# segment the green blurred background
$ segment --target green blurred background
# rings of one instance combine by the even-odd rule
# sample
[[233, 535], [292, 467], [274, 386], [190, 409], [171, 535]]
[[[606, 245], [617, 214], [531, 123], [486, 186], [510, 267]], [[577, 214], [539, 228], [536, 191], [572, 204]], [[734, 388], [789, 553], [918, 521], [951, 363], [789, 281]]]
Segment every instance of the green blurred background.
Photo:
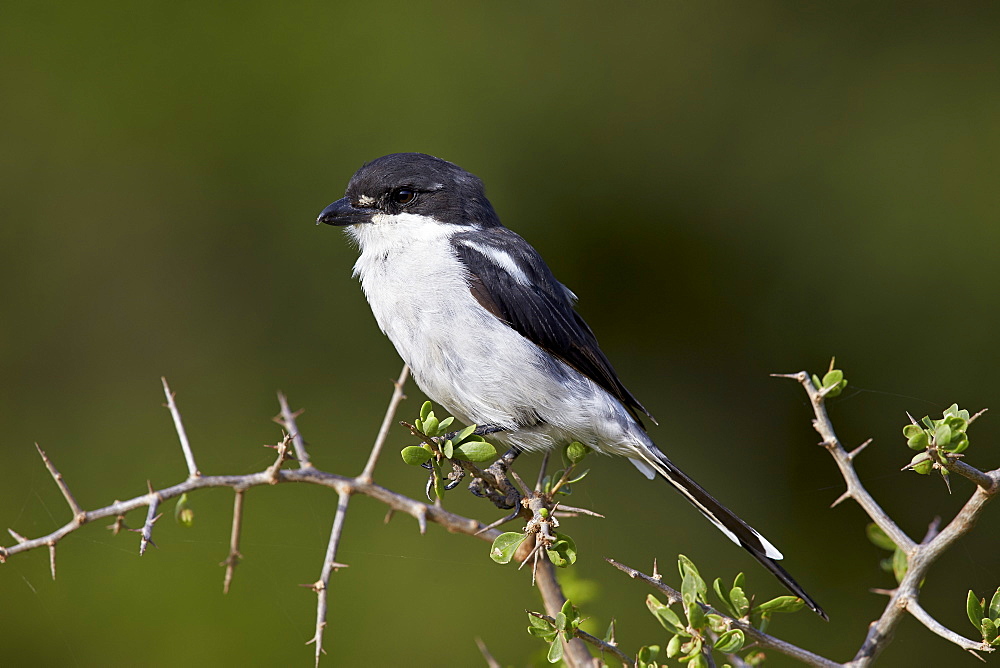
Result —
[[[892, 586], [855, 504], [828, 509], [844, 485], [813, 431], [801, 388], [768, 373], [824, 370], [833, 354], [853, 385], [830, 409], [846, 444], [876, 438], [858, 464], [864, 482], [910, 535], [919, 538], [934, 515], [950, 516], [972, 490], [963, 480], [950, 497], [940, 481], [898, 471], [911, 455], [900, 436], [906, 413], [936, 414], [953, 401], [973, 409], [996, 404], [1000, 190], [1000, 54], [996, 5], [917, 3], [424, 3], [7, 3], [0, 29], [0, 179], [4, 195], [0, 272], [0, 525], [36, 537], [68, 521], [68, 511], [31, 444], [46, 448], [84, 506], [93, 507], [180, 481], [187, 471], [159, 387], [164, 374], [174, 387], [202, 472], [244, 474], [271, 463], [277, 388], [288, 392], [319, 467], [351, 475], [361, 470], [400, 364], [349, 274], [356, 253], [335, 229], [312, 224], [362, 162], [392, 151], [424, 151], [453, 161], [481, 176], [502, 219], [536, 246], [571, 289], [625, 382], [662, 423], [651, 433], [673, 459], [781, 547], [789, 569], [831, 614], [829, 625], [804, 612], [773, 624], [774, 633], [840, 661], [850, 658], [886, 601], [867, 589]], [[217, 489], [195, 495], [196, 527], [182, 530], [168, 515], [156, 527], [157, 548], [138, 559], [138, 538], [89, 526], [60, 544], [58, 582], [50, 581], [45, 551], [16, 556], [0, 569], [0, 646], [7, 665], [310, 665], [314, 595], [296, 585], [317, 579], [337, 497], [329, 489], [283, 486], [249, 492], [242, 562], [230, 595], [220, 594], [233, 494]], [[422, 537], [409, 517], [383, 525], [384, 508], [360, 496], [353, 500], [339, 560], [351, 566], [333, 577], [327, 644], [330, 665], [480, 665], [476, 635], [507, 665], [540, 664], [543, 645], [526, 634], [524, 609], [540, 607], [524, 573], [489, 561], [486, 544], [432, 528]], [[625, 650], [668, 639], [642, 603], [648, 589], [614, 572], [600, 557], [672, 573], [677, 553], [690, 555], [708, 577], [748, 572], [750, 589], [771, 597], [782, 588], [664, 485], [647, 484], [626, 461], [594, 458], [594, 471], [572, 500], [608, 516], [564, 523], [582, 550], [572, 592], [601, 633], [613, 615]], [[963, 610], [968, 588], [987, 595], [1000, 583], [998, 507], [939, 563], [924, 587], [924, 607], [963, 635], [974, 635]], [[974, 659], [907, 619], [884, 657], [885, 665], [977, 665]], [[384, 485], [419, 498], [424, 480], [394, 453], [412, 440], [396, 429], [376, 477]], [[1000, 466], [995, 418], [975, 426], [967, 461], [983, 468]], [[489, 521], [499, 512], [461, 490], [447, 498], [447, 507]], [[414, 416], [422, 398], [413, 387], [402, 415]], [[518, 464], [529, 477], [539, 458]]]

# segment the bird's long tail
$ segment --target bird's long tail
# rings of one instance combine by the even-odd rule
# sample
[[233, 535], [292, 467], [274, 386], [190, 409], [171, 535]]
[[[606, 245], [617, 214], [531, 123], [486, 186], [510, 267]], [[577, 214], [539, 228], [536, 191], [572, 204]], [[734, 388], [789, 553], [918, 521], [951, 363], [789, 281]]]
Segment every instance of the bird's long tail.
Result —
[[653, 446], [638, 449], [632, 461], [642, 471], [651, 477], [650, 473], [654, 472], [671, 484], [707, 518], [734, 542], [741, 546], [768, 570], [792, 593], [803, 600], [805, 604], [827, 621], [829, 617], [777, 561], [783, 558], [782, 554], [759, 533], [713, 497], [702, 487], [678, 468], [658, 449]]

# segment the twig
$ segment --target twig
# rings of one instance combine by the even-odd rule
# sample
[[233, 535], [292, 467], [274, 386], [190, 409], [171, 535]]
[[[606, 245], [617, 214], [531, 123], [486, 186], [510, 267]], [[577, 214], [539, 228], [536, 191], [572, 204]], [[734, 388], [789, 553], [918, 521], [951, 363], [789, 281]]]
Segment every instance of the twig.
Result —
[[365, 468], [359, 477], [361, 481], [369, 483], [373, 480], [372, 476], [374, 468], [393, 421], [396, 412], [401, 401], [406, 398], [403, 389], [409, 373], [408, 367], [404, 363], [399, 376], [394, 385], [394, 390]]
[[85, 519], [85, 515], [70, 491], [65, 481], [52, 462], [36, 442], [35, 446], [49, 472], [52, 476], [68, 504], [74, 517], [77, 521], [82, 523]]
[[335, 562], [350, 497], [350, 493], [347, 489], [338, 492], [338, 505], [322, 569], [320, 579], [311, 586], [317, 595], [317, 609], [315, 635], [306, 644], [315, 643], [315, 664], [318, 668], [321, 655], [326, 653], [323, 647], [323, 634], [326, 624], [327, 611], [328, 607], [327, 596], [329, 581], [332, 572], [347, 565]]
[[484, 659], [487, 663], [488, 668], [502, 668], [501, 664], [495, 659], [482, 639], [476, 636], [475, 641]]
[[907, 609], [912, 615], [932, 632], [968, 651], [981, 660], [983, 658], [975, 651], [993, 651], [987, 643], [973, 641], [950, 630], [941, 624], [922, 608], [916, 600], [912, 599], [907, 602]]
[[141, 535], [140, 548], [139, 552], [141, 557], [151, 543], [155, 548], [156, 546], [152, 539], [152, 530], [154, 523], [162, 516], [156, 513], [160, 504], [164, 500], [162, 496], [153, 490], [151, 483], [147, 480], [147, 487], [149, 491], [147, 496], [148, 500], [146, 505], [148, 505], [147, 516], [143, 526], [139, 531]]
[[969, 465], [958, 459], [946, 458], [945, 468], [950, 472], [964, 477], [970, 480], [977, 485], [987, 491], [991, 491], [993, 485], [996, 485], [996, 481], [989, 475]]
[[915, 545], [914, 541], [901, 530], [898, 526], [878, 504], [863, 486], [853, 466], [853, 458], [859, 451], [848, 453], [839, 440], [828, 416], [824, 403], [825, 393], [815, 388], [808, 373], [804, 371], [793, 374], [772, 374], [773, 376], [797, 380], [805, 389], [810, 399], [815, 416], [813, 426], [822, 438], [822, 445], [830, 452], [847, 484], [847, 495], [855, 500], [869, 516], [904, 553], [912, 550]]
[[181, 417], [175, 402], [175, 395], [171, 390], [165, 377], [161, 377], [165, 395], [167, 399], [167, 406], [172, 416], [173, 420], [187, 464], [190, 477], [196, 477], [201, 475], [197, 467], [192, 450], [185, 431]]
[[[615, 654], [618, 659], [626, 666], [633, 666], [635, 663], [635, 659], [626, 654], [615, 645], [607, 642], [578, 628], [574, 630], [574, 636], [596, 647], [602, 652], [609, 652]], [[553, 624], [555, 623], [555, 619], [548, 615], [541, 614], [536, 612], [528, 611], [528, 614]]]
[[244, 489], [236, 488], [235, 495], [229, 555], [220, 565], [225, 565], [226, 569], [224, 579], [224, 593], [228, 594], [235, 569], [239, 562], [242, 556], [239, 550], [243, 513]]
[[[742, 620], [735, 619], [708, 605], [701, 606], [708, 613], [716, 614], [727, 620], [732, 628], [739, 628], [760, 647], [773, 650], [791, 657], [809, 665], [824, 668], [837, 668], [843, 665], [762, 632]], [[613, 566], [633, 578], [641, 580], [665, 594], [668, 600], [668, 605], [682, 601], [680, 592], [663, 583], [659, 580], [618, 562], [612, 559], [604, 559]]]
[[279, 401], [280, 411], [279, 416], [275, 417], [274, 421], [280, 424], [291, 437], [296, 454], [296, 458], [299, 462], [300, 468], [310, 468], [312, 466], [305, 442], [297, 426], [296, 419], [303, 411], [302, 409], [293, 412], [289, 406], [286, 395], [282, 392], [278, 392], [277, 395]]

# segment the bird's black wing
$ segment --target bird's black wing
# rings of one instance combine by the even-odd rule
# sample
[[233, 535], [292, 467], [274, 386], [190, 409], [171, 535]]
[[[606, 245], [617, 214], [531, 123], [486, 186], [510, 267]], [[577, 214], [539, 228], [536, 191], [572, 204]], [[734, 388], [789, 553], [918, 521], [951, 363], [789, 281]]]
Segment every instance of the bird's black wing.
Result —
[[479, 303], [496, 317], [526, 338], [592, 380], [616, 398], [638, 419], [637, 410], [656, 422], [652, 416], [621, 382], [608, 359], [600, 349], [595, 335], [580, 315], [573, 308], [574, 294], [556, 280], [538, 253], [518, 235], [505, 227], [498, 226], [485, 229], [477, 229], [474, 236], [460, 232], [453, 237], [454, 247], [470, 275], [470, 290]]

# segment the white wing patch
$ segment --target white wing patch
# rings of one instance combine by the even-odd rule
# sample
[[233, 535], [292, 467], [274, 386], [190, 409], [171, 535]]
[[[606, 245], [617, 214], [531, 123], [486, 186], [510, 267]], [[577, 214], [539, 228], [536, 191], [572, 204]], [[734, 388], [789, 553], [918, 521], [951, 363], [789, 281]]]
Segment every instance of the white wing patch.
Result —
[[529, 286], [530, 282], [525, 272], [508, 252], [504, 250], [482, 245], [475, 242], [463, 239], [461, 243], [475, 250], [510, 274], [518, 284]]

